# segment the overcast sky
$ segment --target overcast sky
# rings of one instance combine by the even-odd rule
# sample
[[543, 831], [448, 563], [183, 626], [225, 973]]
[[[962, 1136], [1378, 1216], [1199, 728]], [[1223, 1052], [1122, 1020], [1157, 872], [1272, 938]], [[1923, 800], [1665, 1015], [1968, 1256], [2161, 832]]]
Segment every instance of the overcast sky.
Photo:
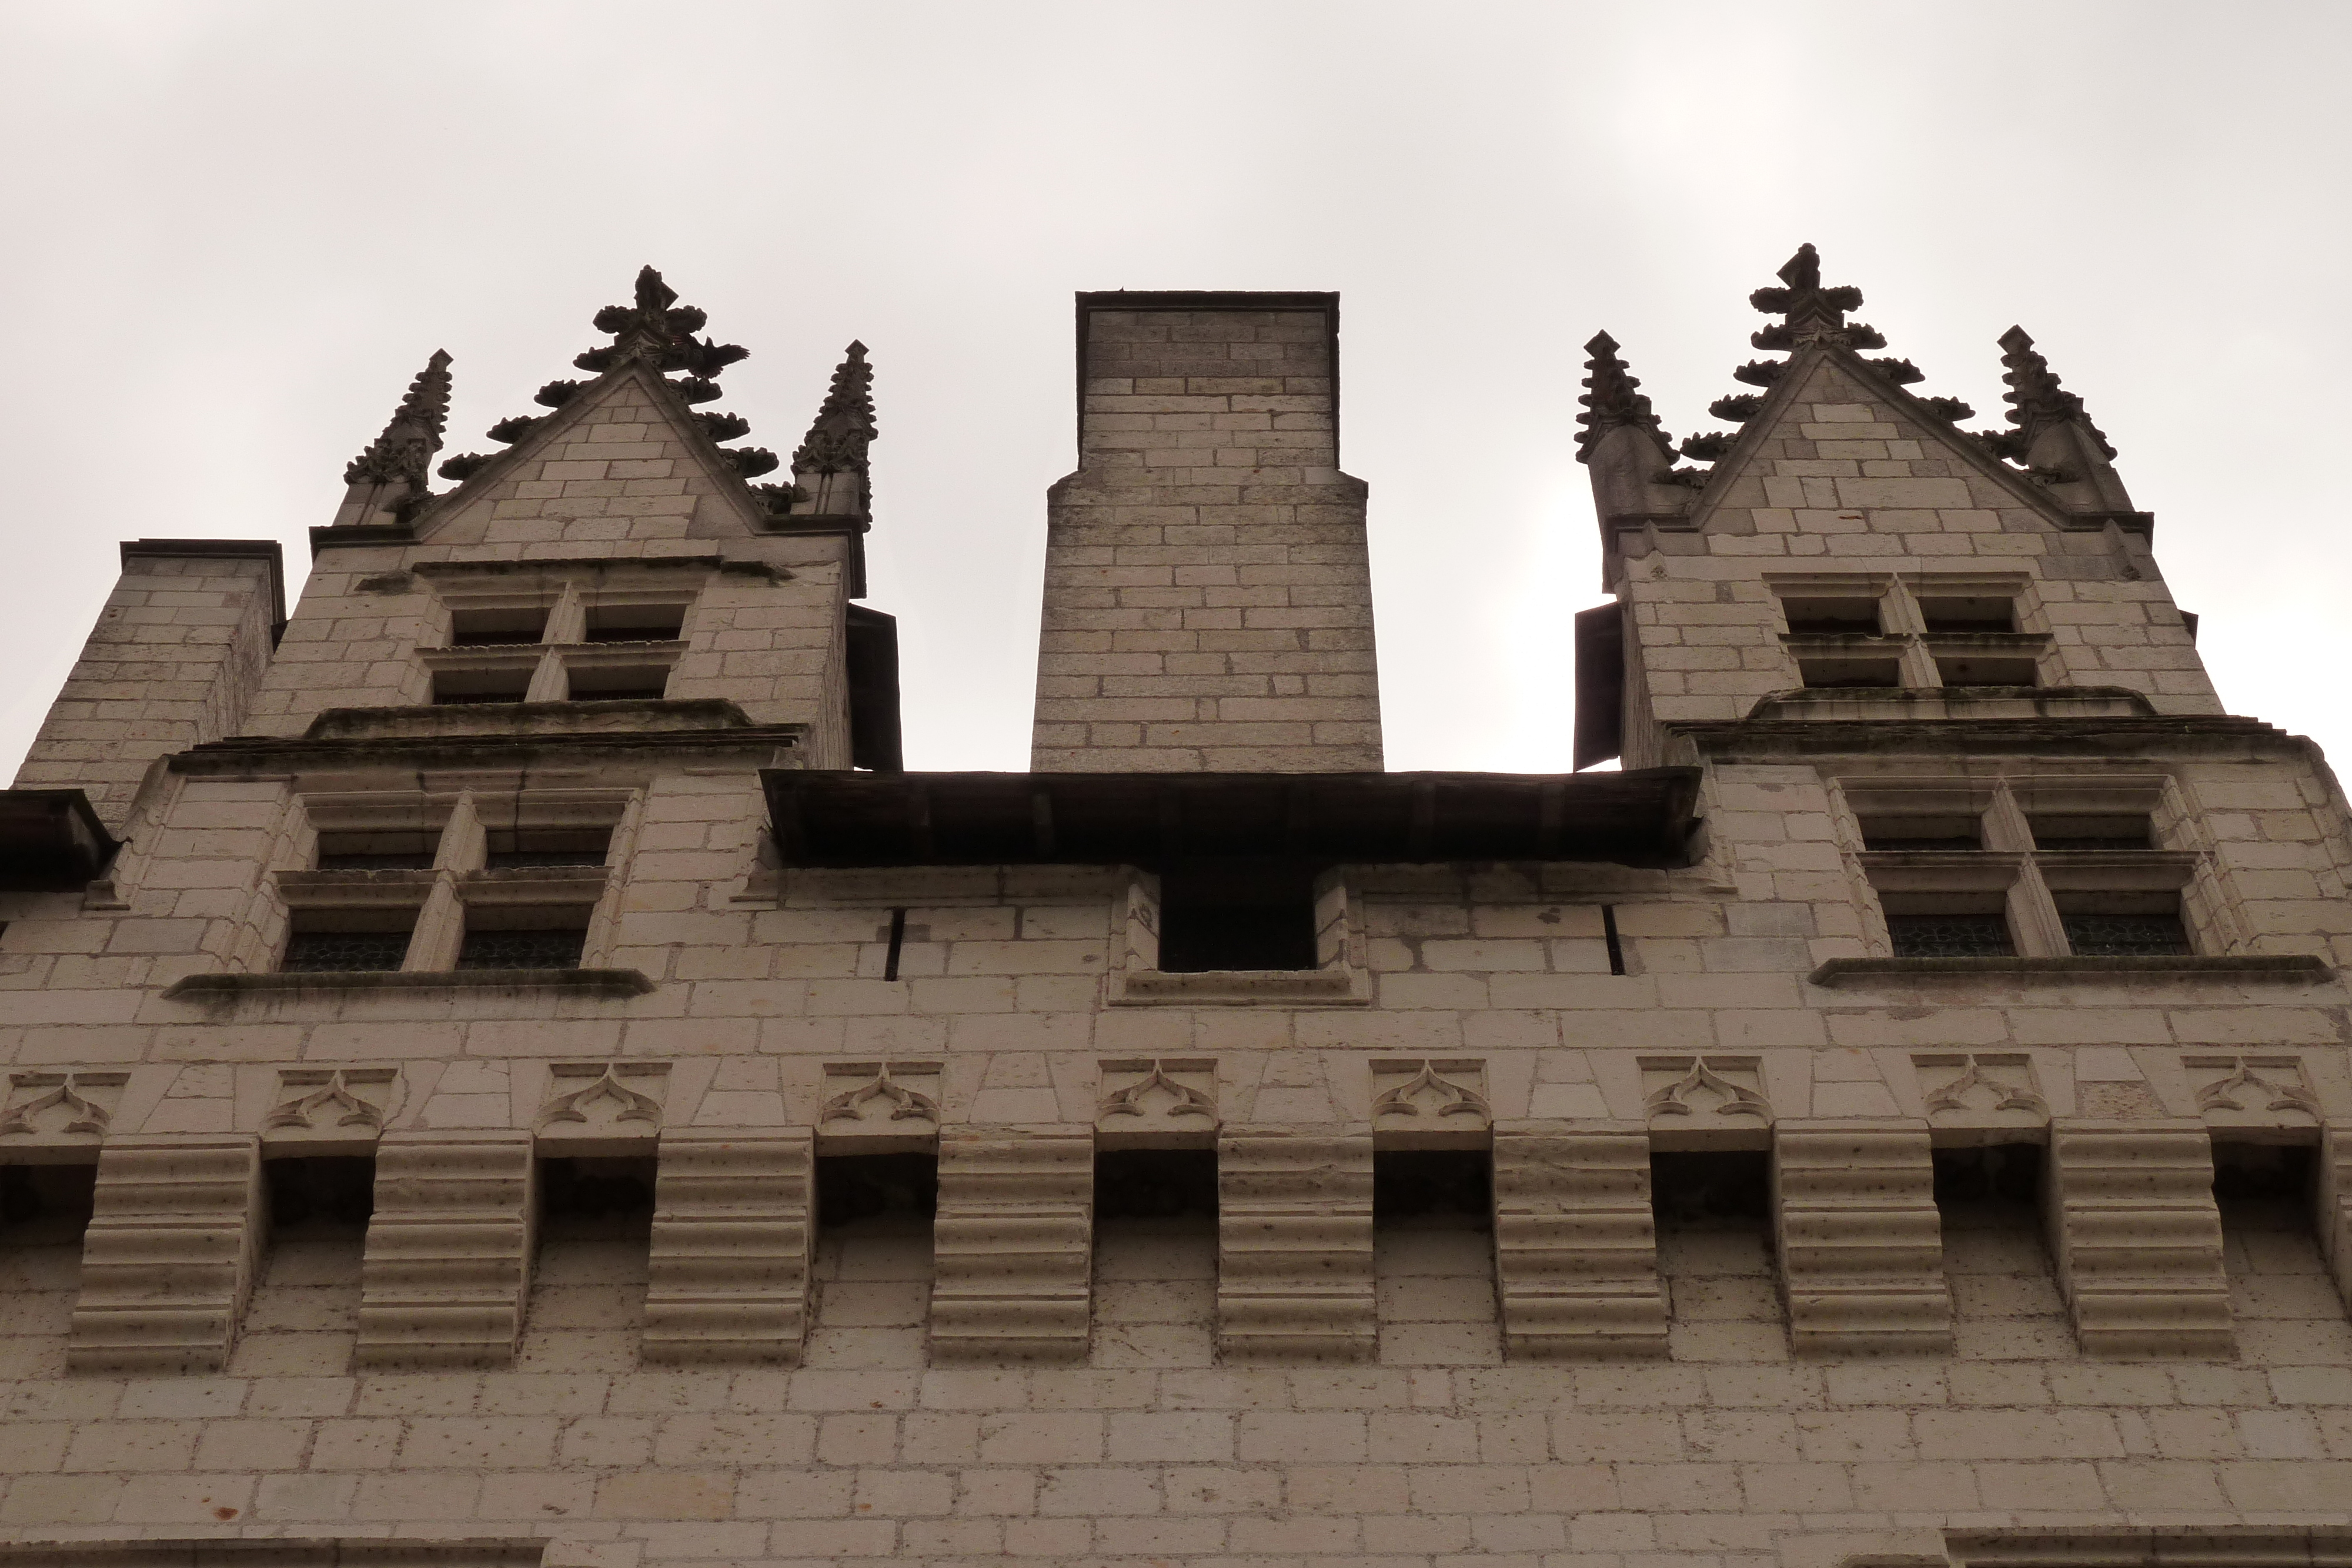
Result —
[[299, 580], [308, 528], [331, 519], [341, 472], [434, 348], [455, 355], [451, 451], [493, 449], [479, 434], [602, 338], [588, 324], [648, 260], [751, 358], [724, 378], [758, 444], [790, 453], [849, 338], [872, 346], [880, 419], [871, 603], [900, 617], [910, 767], [1025, 767], [1046, 488], [1072, 465], [1071, 292], [1117, 287], [1337, 289], [1343, 295], [1344, 466], [1368, 482], [1390, 767], [1547, 770], [1569, 766], [1570, 614], [1599, 599], [1596, 526], [1572, 442], [1583, 341], [1608, 328], [1679, 438], [1752, 354], [1748, 295], [1806, 239], [1925, 382], [1999, 421], [1999, 334], [2021, 322], [2105, 430], [2229, 705], [2352, 753], [2352, 519], [2347, 497], [2348, 6], [2339, 4], [1851, 4], [1166, 3], [231, 4], [0, 3], [1, 291], [14, 303], [1, 399], [0, 778], [14, 768], [114, 579], [122, 538], [277, 537]]

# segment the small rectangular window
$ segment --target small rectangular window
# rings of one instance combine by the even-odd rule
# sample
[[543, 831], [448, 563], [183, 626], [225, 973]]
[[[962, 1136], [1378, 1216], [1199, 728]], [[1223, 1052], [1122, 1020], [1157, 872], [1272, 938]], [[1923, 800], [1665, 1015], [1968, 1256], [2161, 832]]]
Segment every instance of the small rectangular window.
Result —
[[1926, 630], [1930, 633], [1970, 634], [2014, 632], [2017, 629], [2014, 601], [2008, 595], [1922, 596], [1917, 601]]
[[573, 668], [570, 673], [570, 699], [577, 701], [658, 700], [666, 697], [669, 671], [665, 666], [591, 667]]
[[1940, 682], [1945, 687], [2010, 688], [2033, 687], [2039, 685], [2037, 661], [2031, 657], [2000, 655], [1989, 656], [1939, 656], [1936, 662]]
[[583, 640], [589, 643], [677, 641], [681, 635], [687, 605], [675, 603], [632, 603], [590, 604], [586, 609]]
[[1798, 662], [1802, 683], [1807, 689], [1844, 689], [1848, 688], [1889, 689], [1902, 686], [1898, 660], [1893, 657], [1866, 659], [1826, 659], [1801, 658]]
[[1874, 596], [1794, 596], [1782, 599], [1781, 604], [1790, 634], [1878, 635], [1882, 631], [1880, 600]]
[[583, 908], [545, 908], [470, 904], [456, 967], [461, 970], [521, 969], [568, 969], [580, 967], [589, 912]]
[[1190, 862], [1162, 873], [1160, 968], [1170, 972], [1310, 970], [1317, 968], [1314, 868], [1280, 862]]
[[279, 967], [281, 972], [364, 972], [396, 971], [402, 967], [409, 946], [416, 911], [404, 908], [394, 910], [296, 910]]
[[612, 830], [608, 827], [494, 828], [487, 832], [486, 862], [488, 869], [604, 865], [609, 855]]
[[530, 645], [541, 642], [549, 611], [545, 605], [505, 607], [463, 608], [452, 610], [449, 646]]
[[436, 670], [432, 699], [435, 706], [466, 706], [522, 703], [526, 696], [532, 672], [526, 668], [503, 668], [486, 670]]
[[2194, 951], [2182, 919], [2178, 890], [2053, 890], [2053, 897], [2071, 951], [2077, 956], [2158, 956], [2188, 955]]
[[2098, 813], [2034, 814], [2028, 818], [2037, 849], [2047, 852], [2137, 851], [2153, 848], [2152, 824], [2147, 813]]
[[2005, 894], [1998, 891], [1882, 893], [1882, 905], [1895, 957], [2014, 956], [2017, 948], [2007, 917]]
[[321, 831], [318, 835], [317, 869], [337, 871], [404, 870], [430, 870], [435, 863], [439, 835], [436, 830], [397, 830], [394, 831]]
[[1981, 818], [1972, 812], [1892, 816], [1864, 816], [1860, 820], [1864, 849], [1874, 852], [1971, 852], [1982, 849]]

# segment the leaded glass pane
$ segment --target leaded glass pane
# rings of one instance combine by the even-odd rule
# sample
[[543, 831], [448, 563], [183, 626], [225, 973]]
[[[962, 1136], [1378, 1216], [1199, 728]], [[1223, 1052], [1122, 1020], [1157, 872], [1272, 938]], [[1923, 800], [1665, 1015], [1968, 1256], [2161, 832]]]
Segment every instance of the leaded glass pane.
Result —
[[410, 942], [409, 931], [296, 931], [289, 936], [280, 966], [282, 972], [392, 971], [401, 968]]
[[2074, 954], [2078, 956], [2183, 956], [2193, 951], [2179, 916], [2167, 914], [2136, 914], [2119, 915], [2063, 914], [2063, 925]]
[[457, 966], [457, 969], [530, 969], [574, 968], [578, 967], [586, 934], [580, 928], [529, 930], [468, 930], [464, 936]]
[[1895, 956], [1913, 957], [2013, 956], [2014, 948], [2005, 917], [1997, 914], [1946, 914], [1938, 915], [1888, 915], [1887, 924]]

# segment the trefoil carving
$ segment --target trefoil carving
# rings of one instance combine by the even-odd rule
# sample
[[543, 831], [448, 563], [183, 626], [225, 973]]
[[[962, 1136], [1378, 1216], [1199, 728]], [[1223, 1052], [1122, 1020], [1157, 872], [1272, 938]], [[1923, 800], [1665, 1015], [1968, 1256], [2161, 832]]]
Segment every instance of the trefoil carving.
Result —
[[2305, 1079], [2300, 1060], [2293, 1055], [2229, 1055], [2185, 1058], [2184, 1065], [2193, 1072], [2221, 1071], [2221, 1076], [2206, 1081], [2195, 1091], [2200, 1112], [2214, 1116], [2252, 1116], [2292, 1113], [2320, 1120], [2325, 1113]]
[[[864, 1071], [873, 1076], [849, 1089], [833, 1094], [824, 1101], [818, 1118], [820, 1125], [841, 1120], [853, 1123], [924, 1121], [937, 1124], [940, 1109], [935, 1097], [907, 1085], [894, 1075], [894, 1067], [901, 1074], [908, 1071], [907, 1064], [883, 1063], [872, 1064], [827, 1064], [827, 1077], [832, 1080]], [[935, 1073], [937, 1069], [919, 1070]]]
[[1373, 1103], [1374, 1116], [1388, 1115], [1419, 1116], [1426, 1114], [1439, 1117], [1464, 1115], [1484, 1118], [1492, 1114], [1486, 1096], [1439, 1073], [1434, 1063], [1423, 1061], [1411, 1077], [1380, 1092]]
[[1922, 1081], [1923, 1107], [1929, 1114], [2021, 1112], [2040, 1118], [2049, 1115], [2048, 1101], [2035, 1089], [2030, 1060], [2021, 1054], [1969, 1054], [1914, 1058]]
[[385, 1124], [387, 1092], [395, 1076], [395, 1069], [335, 1069], [320, 1070], [283, 1070], [279, 1075], [280, 1097], [264, 1120], [264, 1132], [279, 1130], [322, 1131], [357, 1129], [379, 1133]]
[[[623, 1082], [623, 1076], [650, 1077], [667, 1076], [667, 1064], [652, 1063], [630, 1064], [615, 1063], [555, 1064], [551, 1070], [551, 1094], [537, 1121], [541, 1129], [585, 1125], [596, 1121], [618, 1126], [633, 1123], [657, 1129], [662, 1120], [661, 1101]], [[589, 1082], [577, 1088], [563, 1091], [565, 1082], [593, 1074]]]
[[1643, 1058], [1640, 1063], [1647, 1088], [1643, 1109], [1650, 1117], [1691, 1117], [1716, 1115], [1771, 1121], [1771, 1109], [1759, 1084], [1756, 1058], [1701, 1057]]
[[1149, 1113], [1148, 1097], [1156, 1092], [1166, 1095], [1169, 1103], [1159, 1113], [1166, 1116], [1198, 1115], [1213, 1118], [1216, 1113], [1213, 1096], [1169, 1076], [1160, 1060], [1151, 1061], [1145, 1076], [1134, 1082], [1106, 1093], [1101, 1100], [1099, 1113], [1105, 1117], [1123, 1115], [1144, 1116]]
[[5, 1110], [0, 1110], [0, 1135], [101, 1137], [108, 1132], [127, 1072], [27, 1071], [10, 1074], [11, 1094]]

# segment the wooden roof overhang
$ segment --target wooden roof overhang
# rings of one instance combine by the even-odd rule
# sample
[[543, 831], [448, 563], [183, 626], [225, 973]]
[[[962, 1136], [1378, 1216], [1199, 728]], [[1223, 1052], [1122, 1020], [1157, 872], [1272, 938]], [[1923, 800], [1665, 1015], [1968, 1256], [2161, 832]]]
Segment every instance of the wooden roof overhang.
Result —
[[768, 769], [762, 773], [776, 842], [784, 866], [835, 868], [1004, 864], [1129, 864], [1150, 870], [1209, 860], [1275, 859], [1327, 865], [1522, 861], [1594, 862], [1654, 869], [1688, 865], [1700, 774], [1695, 768], [1661, 768], [1636, 771], [1558, 775], [1463, 773], [904, 773]]

